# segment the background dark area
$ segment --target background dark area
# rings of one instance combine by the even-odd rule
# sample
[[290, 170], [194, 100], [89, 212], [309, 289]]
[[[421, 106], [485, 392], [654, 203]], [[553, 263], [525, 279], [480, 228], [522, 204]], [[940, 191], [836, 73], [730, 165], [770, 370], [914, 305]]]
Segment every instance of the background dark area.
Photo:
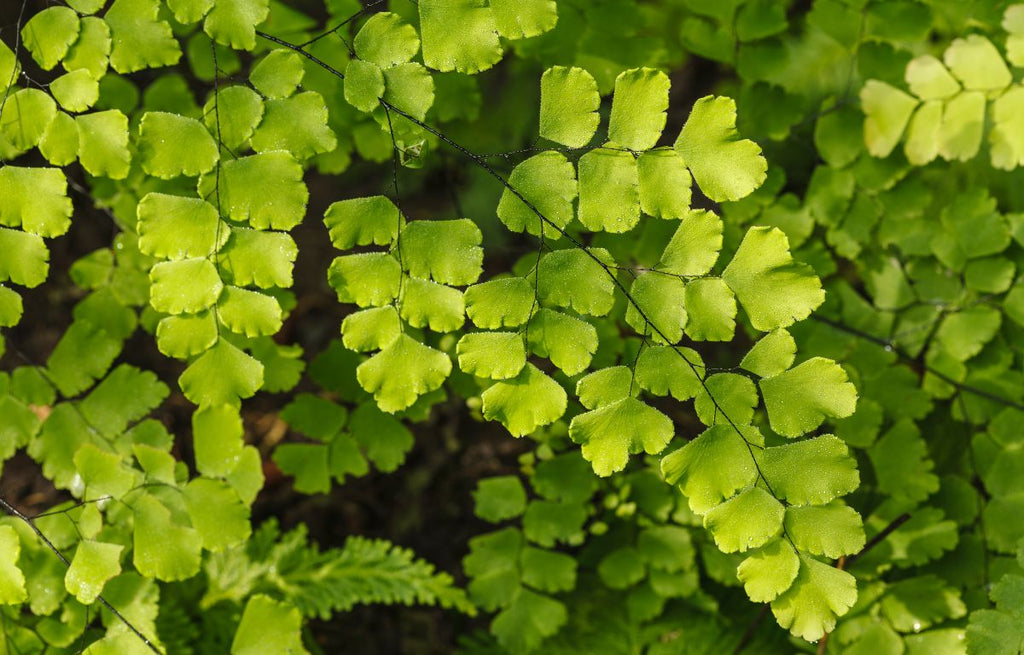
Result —
[[[247, 440], [263, 451], [267, 481], [252, 508], [254, 525], [273, 517], [286, 529], [305, 523], [312, 538], [324, 548], [342, 545], [350, 535], [384, 538], [408, 548], [465, 584], [460, 565], [470, 538], [489, 528], [473, 514], [471, 493], [480, 478], [517, 471], [517, 457], [531, 445], [513, 438], [497, 423], [476, 423], [459, 400], [437, 405], [428, 421], [410, 426], [417, 440], [404, 465], [390, 475], [375, 471], [334, 487], [329, 495], [300, 495], [268, 458], [276, 443], [289, 438], [288, 429], [276, 414], [296, 392], [317, 390], [306, 378], [289, 394], [260, 394], [242, 405]], [[356, 162], [341, 176], [306, 175], [311, 197], [305, 222], [291, 232], [299, 247], [294, 289], [298, 304], [277, 338], [278, 342], [302, 345], [307, 363], [339, 335], [339, 325], [349, 308], [340, 305], [326, 281], [327, 266], [335, 255], [321, 218], [328, 204], [344, 198], [392, 192], [392, 166]], [[79, 165], [67, 167], [75, 209], [69, 234], [50, 241], [51, 269], [47, 282], [25, 294], [24, 320], [6, 333], [7, 353], [0, 361], [0, 370], [44, 363], [71, 320], [71, 307], [86, 294], [71, 284], [67, 271], [75, 260], [98, 248], [108, 247], [118, 228], [112, 216], [91, 204]], [[453, 652], [457, 633], [486, 628], [487, 618], [471, 619], [433, 608], [393, 606], [362, 606], [309, 626], [325, 653], [420, 654]], [[455, 152], [432, 153], [434, 167], [399, 171], [400, 207], [412, 217], [430, 216], [453, 218], [464, 212], [489, 211], [493, 229], [485, 232], [485, 270], [506, 270], [519, 255], [536, 247], [501, 230], [494, 212], [501, 188]], [[190, 419], [193, 408], [176, 387], [183, 365], [158, 353], [153, 338], [141, 329], [129, 340], [120, 359], [157, 373], [173, 392], [156, 415], [177, 438], [176, 453], [188, 463], [191, 457]], [[0, 479], [0, 496], [31, 516], [71, 497], [53, 488], [30, 458], [20, 453], [5, 464]], [[665, 135], [677, 134], [694, 99], [706, 93], [718, 79], [715, 65], [691, 59], [689, 64], [672, 74], [673, 92]], [[0, 38], [13, 48], [19, 24], [49, 4], [43, 0], [0, 0]], [[484, 116], [501, 109], [506, 62], [480, 76]], [[326, 18], [319, 0], [288, 0], [288, 5], [321, 19]], [[31, 79], [44, 82], [54, 75], [34, 69], [31, 60], [21, 58]], [[530, 147], [530, 140], [502, 145], [509, 150]], [[192, 79], [198, 99], [209, 90]], [[465, 127], [457, 138], [472, 139], [472, 125]], [[146, 71], [128, 77], [145, 86]], [[496, 235], [503, 241], [491, 244], [486, 239]]]

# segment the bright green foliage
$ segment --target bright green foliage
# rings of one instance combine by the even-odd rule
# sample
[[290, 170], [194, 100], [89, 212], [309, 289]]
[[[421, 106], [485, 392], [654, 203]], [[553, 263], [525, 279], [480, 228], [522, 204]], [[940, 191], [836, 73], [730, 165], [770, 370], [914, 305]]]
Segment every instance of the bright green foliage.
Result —
[[301, 635], [301, 616], [297, 609], [289, 604], [276, 601], [266, 595], [256, 595], [251, 598], [245, 608], [237, 631], [232, 642], [230, 651], [232, 655], [255, 655], [271, 649], [275, 652], [299, 655], [309, 655], [302, 644]]
[[79, 152], [79, 160], [83, 168], [92, 175], [108, 177], [114, 179], [123, 179], [128, 175], [131, 157], [128, 147], [129, 136], [128, 131], [128, 118], [117, 109], [91, 113], [78, 116], [74, 119], [78, 128]]
[[234, 2], [216, 2], [206, 17], [203, 28], [206, 33], [217, 42], [236, 49], [251, 50], [255, 47], [255, 26], [267, 19], [269, 0], [238, 0]]
[[677, 484], [688, 500], [691, 508], [696, 513], [703, 514], [751, 483], [757, 474], [748, 444], [752, 438], [756, 445], [761, 437], [755, 430], [740, 434], [729, 425], [718, 425], [708, 429], [695, 439], [676, 451], [663, 458], [661, 467], [666, 481], [671, 484]]
[[401, 221], [397, 207], [387, 198], [383, 196], [364, 197], [335, 202], [325, 211], [324, 221], [328, 228], [332, 242], [337, 249], [347, 249], [357, 245], [390, 245], [398, 235]]
[[144, 575], [166, 581], [187, 579], [199, 571], [201, 542], [194, 528], [180, 524], [174, 519], [170, 510], [152, 494], [144, 494], [133, 502], [135, 524], [133, 548], [133, 562], [137, 570]]
[[182, 391], [189, 400], [202, 407], [211, 405], [228, 404], [237, 405], [240, 399], [251, 397], [263, 384], [264, 368], [262, 364], [222, 338], [218, 343], [192, 362], [179, 379]]
[[639, 277], [631, 284], [630, 293], [633, 302], [627, 307], [626, 320], [639, 334], [651, 336], [655, 342], [667, 345], [675, 344], [681, 339], [688, 317], [685, 302], [685, 286], [682, 280], [672, 276], [650, 273]]
[[515, 277], [492, 280], [469, 287], [465, 293], [466, 310], [469, 318], [478, 328], [495, 329], [503, 327], [515, 327], [526, 323], [531, 316], [534, 303], [534, 289], [526, 279]]
[[645, 152], [637, 158], [639, 194], [640, 205], [644, 213], [659, 218], [683, 218], [688, 213], [691, 196], [691, 176], [683, 160], [673, 148], [657, 148]]
[[547, 150], [521, 162], [513, 170], [508, 179], [510, 188], [506, 188], [497, 207], [498, 218], [513, 232], [526, 231], [534, 235], [542, 235], [552, 238], [573, 219], [573, 202], [578, 194], [575, 170], [563, 154]]
[[723, 224], [720, 218], [710, 211], [698, 210], [684, 214], [678, 228], [664, 249], [657, 268], [668, 273], [685, 276], [699, 276], [707, 274], [718, 260], [718, 253], [722, 245]]
[[62, 75], [51, 83], [50, 90], [56, 100], [64, 109], [74, 112], [82, 112], [93, 106], [99, 95], [98, 81], [85, 69], [77, 69], [69, 73]]
[[253, 228], [289, 230], [302, 221], [309, 193], [302, 181], [302, 168], [288, 152], [269, 152], [231, 160], [222, 164], [218, 171], [201, 177], [198, 188], [200, 196], [221, 207], [224, 214], [235, 221], [247, 221]]
[[[413, 447], [412, 422], [443, 440], [451, 462], [478, 461], [501, 476], [476, 480], [476, 515], [503, 528], [461, 544], [471, 599], [491, 615], [489, 632], [459, 639], [465, 652], [706, 652], [812, 650], [809, 639], [840, 653], [991, 653], [1020, 651], [1020, 514], [1024, 509], [1020, 431], [1023, 221], [1015, 176], [1024, 159], [1024, 92], [1014, 73], [1024, 61], [1024, 12], [998, 3], [711, 0], [641, 3], [625, 0], [432, 0], [367, 8], [352, 0], [327, 0], [325, 23], [294, 2], [274, 0], [69, 0], [66, 7], [28, 8], [11, 29], [21, 48], [0, 50], [0, 327], [26, 326], [0, 336], [0, 353], [14, 368], [0, 373], [0, 462], [23, 450], [69, 501], [34, 522], [72, 562], [68, 569], [17, 519], [0, 526], [0, 586], [6, 647], [13, 651], [149, 652], [114, 614], [92, 607], [100, 594], [164, 653], [330, 650], [310, 620], [366, 603], [434, 604], [474, 612], [466, 596], [409, 551], [352, 536], [343, 548], [321, 551], [300, 531], [282, 535], [271, 520], [252, 531], [264, 469], [283, 472], [296, 493], [328, 493], [351, 477], [396, 470]], [[668, 92], [685, 64], [710, 94], [688, 107]], [[39, 302], [81, 299], [37, 337]], [[777, 623], [747, 633], [757, 611], [728, 589], [740, 586], [754, 603], [770, 603]], [[342, 329], [320, 354], [298, 346], [323, 343], [315, 321], [333, 316]], [[511, 450], [490, 427], [484, 443], [465, 438], [487, 420], [522, 438]], [[343, 308], [312, 299], [319, 264]], [[323, 228], [300, 225], [310, 204], [326, 208]], [[176, 389], [155, 352], [181, 360]], [[337, 252], [330, 266], [318, 259], [327, 235]]]
[[104, 16], [104, 20], [109, 28], [111, 41], [110, 66], [119, 73], [129, 73], [146, 68], [172, 65], [178, 62], [181, 55], [180, 46], [172, 34], [170, 24], [158, 19], [159, 3], [155, 0], [116, 0]]
[[578, 163], [579, 193], [578, 220], [589, 230], [617, 233], [631, 230], [639, 220], [640, 214], [638, 169], [636, 161], [629, 152], [602, 148], [589, 151], [581, 157]]
[[6, 555], [0, 563], [0, 603], [7, 605], [14, 604], [19, 604], [25, 601], [27, 597], [25, 585], [25, 577], [16, 564], [18, 560], [21, 547], [17, 532], [10, 525], [0, 525], [0, 547]]
[[857, 591], [854, 578], [848, 573], [801, 555], [799, 570], [791, 588], [771, 602], [772, 611], [781, 626], [789, 629], [795, 634], [809, 641], [816, 641], [835, 626], [837, 616], [844, 614], [857, 600]]
[[138, 218], [139, 248], [143, 253], [156, 257], [174, 260], [190, 258], [207, 257], [226, 242], [231, 231], [218, 217], [216, 207], [201, 199], [155, 193], [148, 193], [138, 204]]
[[91, 604], [101, 592], [106, 583], [121, 572], [120, 556], [123, 549], [121, 545], [89, 540], [83, 540], [78, 546], [65, 576], [65, 585], [69, 592], [82, 604]]
[[428, 278], [442, 284], [462, 286], [476, 282], [482, 270], [483, 249], [479, 247], [482, 235], [474, 222], [467, 218], [453, 221], [415, 221], [406, 226], [401, 235], [401, 254], [405, 268], [413, 277]]
[[456, 349], [459, 366], [464, 372], [481, 377], [500, 380], [516, 377], [526, 364], [526, 352], [522, 337], [516, 333], [506, 332], [482, 332], [469, 334], [461, 338]]
[[64, 234], [70, 226], [72, 207], [70, 199], [66, 195], [67, 183], [60, 171], [52, 168], [25, 168], [8, 165], [0, 169], [0, 220], [0, 224], [11, 227], [20, 227], [28, 233], [50, 238]]
[[225, 147], [233, 149], [240, 147], [248, 141], [261, 121], [265, 110], [264, 104], [258, 93], [244, 86], [231, 86], [219, 90], [216, 96], [211, 98], [204, 108], [205, 124], [210, 131]]
[[546, 305], [558, 307], [569, 307], [581, 314], [600, 316], [607, 314], [611, 309], [614, 301], [614, 283], [609, 279], [604, 267], [613, 261], [607, 250], [595, 248], [590, 250], [568, 249], [554, 251], [543, 256], [538, 265], [536, 275], [536, 291], [538, 299]]
[[390, 12], [380, 12], [372, 15], [362, 26], [353, 41], [353, 47], [358, 58], [382, 68], [389, 68], [409, 61], [419, 52], [420, 42], [416, 29], [404, 21], [401, 16]]
[[647, 150], [654, 147], [660, 137], [666, 121], [665, 111], [668, 107], [669, 79], [665, 74], [659, 71], [643, 68], [624, 72], [617, 77], [608, 131], [609, 140], [616, 144], [635, 151]]
[[53, 69], [64, 57], [79, 35], [80, 23], [78, 15], [72, 9], [57, 6], [43, 10], [30, 19], [22, 30], [25, 47], [31, 52], [36, 62], [45, 70]]
[[844, 418], [852, 414], [856, 406], [857, 395], [855, 387], [847, 380], [846, 373], [835, 362], [822, 358], [812, 358], [785, 372], [762, 379], [759, 384], [772, 429], [779, 434], [789, 437], [796, 437], [816, 429], [827, 418]]
[[579, 415], [572, 420], [568, 432], [574, 442], [581, 444], [584, 458], [591, 462], [597, 475], [606, 476], [625, 467], [629, 454], [643, 451], [651, 455], [660, 453], [671, 438], [673, 431], [670, 419], [659, 411], [634, 398], [627, 397], [605, 406]]
[[150, 272], [151, 286], [150, 304], [158, 311], [169, 314], [196, 313], [216, 303], [223, 287], [214, 265], [206, 259], [194, 258], [156, 264]]
[[763, 452], [760, 464], [761, 473], [772, 483], [774, 493], [794, 505], [812, 504], [817, 505], [826, 503], [837, 497], [851, 492], [857, 487], [859, 480], [855, 462], [849, 454], [847, 447], [834, 435], [824, 435], [807, 440], [781, 446], [766, 448]]
[[302, 80], [305, 71], [300, 56], [293, 52], [285, 50], [273, 50], [262, 58], [250, 74], [250, 82], [263, 96], [273, 99], [285, 98], [291, 95]]
[[303, 92], [289, 98], [266, 100], [263, 118], [251, 138], [251, 144], [254, 150], [260, 153], [289, 152], [298, 160], [306, 159], [315, 155], [332, 151], [337, 146], [337, 140], [333, 132], [327, 125], [328, 112], [323, 98], [317, 92]]
[[540, 136], [569, 147], [581, 147], [590, 142], [600, 121], [597, 111], [600, 105], [600, 98], [595, 80], [586, 70], [574, 67], [569, 68], [556, 66], [545, 71], [541, 79]]
[[181, 175], [196, 176], [211, 170], [218, 160], [217, 146], [205, 127], [197, 120], [163, 112], [148, 112], [143, 116], [139, 129], [140, 160], [143, 168], [148, 174], [167, 179]]
[[674, 145], [675, 149], [684, 159], [700, 189], [713, 201], [737, 200], [748, 195], [765, 180], [767, 164], [758, 146], [749, 140], [739, 138], [735, 127], [736, 115], [735, 103], [731, 98], [706, 96], [695, 103], [690, 115]]
[[704, 525], [712, 535], [719, 549], [725, 552], [742, 552], [762, 546], [775, 536], [781, 530], [784, 510], [781, 503], [766, 491], [758, 487], [751, 487], [707, 512], [704, 517]]
[[[496, 28], [494, 16], [490, 7], [470, 0], [427, 0], [419, 5], [420, 25], [424, 63], [429, 67], [441, 71], [456, 71], [473, 74], [490, 68], [502, 58], [502, 49]], [[459, 25], [459, 30], [452, 30], [451, 25]]]
[[403, 334], [381, 351], [358, 367], [357, 372], [359, 383], [366, 391], [373, 394], [380, 408], [391, 413], [407, 408], [421, 395], [438, 388], [450, 374], [452, 367], [451, 360], [443, 353], [426, 346], [407, 335]]
[[806, 317], [824, 301], [824, 295], [820, 281], [808, 265], [793, 261], [785, 234], [776, 228], [756, 227], [749, 230], [733, 258], [722, 274], [722, 278], [733, 291], [754, 327], [764, 332], [787, 326]]
[[532, 433], [540, 426], [547, 425], [561, 417], [565, 412], [567, 404], [567, 395], [560, 385], [531, 364], [528, 363], [516, 377], [495, 383], [482, 393], [483, 413], [486, 419], [500, 421], [512, 435], [517, 437]]

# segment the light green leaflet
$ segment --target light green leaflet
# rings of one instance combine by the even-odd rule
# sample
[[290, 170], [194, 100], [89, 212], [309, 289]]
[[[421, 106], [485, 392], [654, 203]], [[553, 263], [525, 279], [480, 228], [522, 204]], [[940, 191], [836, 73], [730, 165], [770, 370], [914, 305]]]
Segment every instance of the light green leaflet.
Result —
[[109, 28], [111, 37], [110, 66], [119, 73], [129, 73], [146, 68], [168, 66], [177, 63], [181, 56], [181, 51], [168, 23], [158, 19], [159, 4], [158, 0], [115, 0], [104, 16], [104, 20]]
[[301, 631], [302, 617], [297, 609], [288, 603], [276, 601], [263, 594], [256, 594], [249, 598], [231, 645], [231, 655], [259, 655], [266, 652], [287, 653], [293, 655], [310, 655], [302, 643]]
[[289, 50], [278, 49], [270, 52], [266, 55], [253, 67], [249, 78], [254, 88], [267, 98], [275, 99], [288, 97], [296, 90], [305, 73], [301, 57], [296, 53]]
[[211, 170], [219, 159], [217, 145], [207, 129], [198, 120], [164, 112], [147, 112], [142, 118], [139, 129], [139, 148], [142, 167], [148, 174], [167, 179], [183, 175], [194, 177]]
[[601, 103], [596, 81], [585, 69], [556, 66], [546, 70], [541, 79], [540, 136], [570, 147], [581, 147], [589, 143], [595, 132], [600, 120], [597, 111]]
[[[442, 72], [455, 70], [462, 73], [473, 74], [490, 68], [500, 60], [503, 53], [491, 8], [473, 0], [425, 0], [418, 4], [424, 64]], [[458, 25], [460, 29], [452, 30], [451, 25]]]
[[27, 22], [21, 32], [25, 46], [31, 53], [36, 62], [45, 70], [51, 70], [63, 59], [71, 45], [77, 40], [80, 28], [80, 21], [78, 16], [73, 10], [66, 7], [55, 6], [45, 9], [34, 16]]
[[208, 350], [192, 363], [179, 378], [179, 384], [186, 398], [201, 407], [226, 404], [237, 405], [241, 399], [251, 397], [263, 384], [264, 367], [256, 360], [222, 338], [216, 345]]
[[20, 539], [14, 528], [8, 525], [0, 525], [0, 549], [8, 555], [0, 560], [0, 604], [10, 604], [14, 605], [23, 603], [27, 598], [24, 575], [17, 565], [21, 549]]
[[789, 326], [794, 322], [805, 318], [825, 300], [819, 279], [808, 265], [793, 261], [786, 236], [777, 228], [755, 227], [749, 229], [732, 260], [722, 273], [722, 278], [732, 289], [754, 327], [759, 330], [766, 331]]
[[636, 278], [630, 289], [630, 296], [632, 300], [627, 307], [625, 318], [627, 322], [638, 334], [649, 336], [656, 343], [667, 345], [675, 344], [682, 338], [683, 330], [687, 323], [688, 314], [685, 305], [685, 286], [682, 280], [672, 276], [649, 273]]
[[401, 234], [401, 254], [406, 271], [413, 277], [428, 278], [443, 284], [462, 286], [476, 282], [482, 271], [483, 250], [480, 246], [482, 235], [475, 223], [467, 218], [447, 221], [415, 221], [408, 224]]
[[643, 68], [629, 70], [620, 74], [616, 79], [608, 132], [609, 141], [633, 151], [643, 151], [654, 147], [660, 137], [666, 121], [666, 112], [669, 102], [669, 80], [667, 75], [654, 69]]
[[841, 367], [833, 361], [818, 357], [805, 361], [796, 367], [780, 374], [762, 379], [759, 384], [772, 429], [781, 435], [793, 438], [814, 430], [827, 418], [838, 419], [850, 416], [855, 409], [857, 396], [856, 390]]
[[64, 580], [68, 592], [74, 595], [78, 601], [84, 604], [91, 604], [101, 592], [106, 582], [121, 572], [120, 557], [124, 547], [122, 545], [89, 540], [83, 540], [77, 547], [70, 566], [67, 571]]
[[605, 477], [625, 467], [629, 454], [643, 451], [653, 455], [662, 451], [672, 437], [673, 427], [670, 419], [659, 411], [634, 398], [627, 397], [605, 406], [579, 415], [572, 420], [569, 431], [570, 437], [577, 443], [581, 444], [584, 458], [591, 462], [597, 475]]
[[[508, 179], [509, 185], [517, 191], [518, 195], [507, 188], [503, 192], [497, 208], [497, 215], [510, 231], [517, 232], [526, 231], [533, 235], [542, 235], [551, 239], [557, 238], [559, 229], [564, 228], [574, 217], [573, 203], [578, 193], [575, 169], [563, 154], [550, 151], [545, 151], [521, 162], [514, 168]], [[538, 213], [548, 220], [543, 222]]]
[[218, 219], [216, 207], [202, 199], [156, 193], [150, 193], [143, 197], [137, 208], [138, 218], [139, 248], [141, 252], [156, 257], [175, 260], [200, 257], [207, 257], [226, 242], [231, 232], [227, 225]]
[[856, 580], [848, 573], [801, 554], [798, 573], [791, 587], [771, 602], [772, 611], [781, 626], [788, 629], [794, 634], [812, 642], [816, 641], [835, 627], [837, 617], [847, 612], [857, 600]]
[[518, 437], [532, 433], [539, 426], [548, 425], [562, 416], [567, 408], [567, 396], [563, 388], [556, 382], [538, 369], [528, 362], [519, 375], [514, 378], [496, 383], [482, 393], [483, 413], [485, 418], [501, 422], [512, 435]]
[[443, 353], [424, 345], [404, 333], [381, 351], [361, 364], [356, 371], [359, 384], [367, 391], [373, 394], [379, 407], [386, 412], [393, 413], [409, 407], [423, 394], [440, 387], [451, 372], [452, 366], [451, 360]]
[[740, 138], [735, 126], [736, 116], [735, 102], [731, 98], [707, 96], [696, 102], [674, 146], [685, 161], [699, 187], [708, 197], [717, 202], [740, 199], [748, 195], [765, 181], [767, 164], [759, 148], [754, 142]]
[[618, 233], [629, 231], [636, 226], [640, 217], [639, 182], [637, 162], [630, 152], [602, 148], [588, 151], [578, 161], [579, 196], [578, 219], [588, 230]]
[[468, 334], [462, 337], [457, 345], [456, 351], [460, 368], [465, 372], [476, 376], [499, 380], [507, 379], [517, 376], [526, 364], [526, 353], [523, 338], [518, 334], [510, 332], [481, 332]]
[[66, 196], [67, 182], [62, 172], [54, 168], [30, 168], [7, 165], [0, 169], [0, 224], [11, 227], [20, 227], [28, 233], [50, 238], [64, 234], [70, 226], [72, 209], [71, 200]]

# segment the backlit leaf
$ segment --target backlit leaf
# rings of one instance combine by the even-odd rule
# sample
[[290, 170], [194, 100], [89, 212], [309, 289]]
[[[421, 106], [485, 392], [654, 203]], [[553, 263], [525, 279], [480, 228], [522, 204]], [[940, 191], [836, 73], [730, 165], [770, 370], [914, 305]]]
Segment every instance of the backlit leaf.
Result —
[[785, 234], [777, 228], [753, 227], [748, 230], [733, 258], [722, 274], [722, 278], [734, 292], [755, 329], [766, 331], [789, 326], [794, 322], [805, 318], [825, 300], [820, 281], [810, 266], [793, 260]]
[[781, 537], [771, 541], [745, 559], [737, 568], [737, 576], [743, 584], [749, 598], [755, 602], [769, 602], [788, 589], [796, 578], [800, 565], [800, 560], [794, 548]]
[[166, 582], [186, 579], [196, 574], [200, 565], [201, 541], [195, 529], [180, 524], [173, 519], [170, 510], [151, 494], [145, 493], [133, 501], [135, 527], [133, 545], [133, 564], [142, 575]]
[[608, 139], [616, 144], [634, 151], [642, 151], [654, 147], [660, 137], [666, 121], [666, 112], [669, 102], [669, 77], [662, 72], [648, 67], [624, 71], [616, 79], [608, 132]]
[[248, 221], [253, 228], [289, 230], [300, 223], [305, 213], [308, 191], [304, 183], [302, 166], [287, 152], [274, 151], [249, 156], [224, 162], [220, 167], [219, 173], [203, 175], [198, 186], [200, 196], [220, 206], [222, 212], [234, 221]]
[[589, 230], [616, 233], [627, 232], [637, 225], [640, 215], [638, 167], [634, 156], [627, 152], [603, 148], [589, 151], [581, 157], [578, 163], [579, 175], [579, 199], [578, 220]]
[[528, 343], [532, 352], [542, 357], [546, 357], [566, 374], [572, 376], [586, 369], [598, 347], [598, 336], [594, 327], [586, 322], [563, 313], [547, 309], [540, 309], [529, 322], [528, 332]]
[[[551, 151], [545, 151], [521, 162], [512, 171], [508, 179], [509, 184], [519, 195], [506, 188], [503, 192], [497, 208], [497, 215], [510, 231], [517, 232], [526, 232], [538, 236], [542, 234], [551, 239], [558, 237], [558, 229], [565, 227], [574, 217], [573, 202], [577, 196], [577, 182], [574, 168], [562, 154]], [[538, 213], [547, 220], [542, 221]], [[533, 205], [532, 210], [526, 203]]]
[[789, 370], [774, 376], [762, 379], [759, 384], [772, 429], [779, 434], [793, 438], [814, 430], [827, 418], [837, 419], [849, 416], [855, 411], [857, 396], [856, 388], [848, 380], [845, 371], [833, 361], [819, 357], [814, 357]]
[[158, 0], [116, 0], [103, 17], [109, 28], [111, 37], [110, 64], [118, 73], [128, 73], [147, 68], [175, 65], [181, 57], [181, 51], [168, 23], [158, 19], [159, 4]]
[[606, 269], [601, 265], [610, 266], [615, 262], [607, 250], [600, 248], [586, 249], [569, 248], [551, 252], [541, 257], [536, 275], [536, 286], [538, 299], [546, 305], [558, 307], [570, 307], [579, 313], [602, 317], [611, 310], [614, 300], [614, 284]]
[[787, 507], [785, 519], [785, 530], [796, 546], [804, 551], [834, 559], [859, 552], [865, 546], [865, 536], [862, 521], [858, 513], [852, 507], [836, 504], [830, 504], [823, 506], [809, 506]]
[[526, 352], [522, 335], [511, 332], [478, 332], [464, 335], [457, 344], [456, 351], [460, 368], [466, 373], [497, 380], [503, 380], [517, 376], [526, 364]]
[[443, 284], [461, 286], [475, 283], [482, 271], [483, 250], [480, 246], [482, 235], [475, 223], [468, 218], [448, 221], [414, 221], [409, 223], [401, 233], [401, 254], [405, 270], [414, 277], [429, 278]]
[[194, 119], [165, 112], [147, 112], [142, 118], [139, 129], [139, 150], [142, 167], [148, 174], [167, 179], [181, 175], [196, 176], [211, 170], [219, 159], [217, 145], [203, 124]]
[[565, 391], [559, 384], [539, 370], [533, 364], [527, 363], [519, 375], [514, 378], [495, 383], [482, 393], [482, 410], [485, 418], [501, 422], [512, 435], [517, 437], [532, 433], [538, 427], [552, 423], [563, 415], [567, 406], [567, 397]]
[[332, 203], [325, 212], [324, 219], [332, 242], [336, 248], [343, 250], [351, 248], [356, 245], [390, 245], [398, 235], [401, 219], [398, 209], [390, 199], [384, 196], [374, 196], [362, 198], [353, 198]]
[[844, 443], [833, 435], [825, 435], [785, 445], [766, 448], [761, 457], [760, 469], [776, 495], [794, 505], [819, 505], [827, 503], [833, 499], [851, 492], [858, 487], [860, 480], [855, 461]]
[[[425, 0], [419, 3], [420, 28], [421, 32], [423, 61], [429, 67], [443, 72], [455, 70], [462, 73], [473, 74], [490, 68], [501, 59], [503, 51], [499, 40], [493, 13], [490, 7], [475, 0]], [[458, 25], [459, 29], [453, 30], [452, 25]]]
[[856, 580], [848, 573], [805, 556], [801, 555], [799, 571], [791, 587], [771, 602], [772, 611], [781, 626], [789, 630], [795, 635], [812, 642], [816, 641], [835, 627], [837, 618], [847, 612], [857, 600]]
[[736, 115], [735, 103], [731, 98], [706, 96], [696, 102], [674, 146], [686, 163], [701, 190], [714, 201], [737, 200], [748, 195], [765, 181], [767, 164], [758, 146], [750, 140], [741, 139], [735, 127]]
[[384, 411], [393, 413], [411, 406], [419, 396], [440, 387], [451, 372], [451, 360], [443, 353], [420, 343], [404, 333], [384, 349], [360, 365], [356, 371], [358, 381], [365, 390], [373, 394], [379, 407]]
[[596, 81], [587, 71], [581, 68], [556, 66], [546, 70], [541, 79], [540, 136], [563, 145], [575, 148], [585, 146], [592, 139], [600, 120], [597, 111], [601, 103]]
[[213, 305], [221, 294], [223, 285], [214, 266], [209, 260], [198, 258], [158, 263], [150, 271], [151, 288], [150, 303], [157, 311], [170, 314], [196, 313]]
[[662, 473], [669, 484], [677, 484], [688, 500], [691, 509], [698, 514], [704, 514], [754, 481], [758, 473], [746, 439], [757, 445], [762, 441], [755, 428], [747, 428], [743, 437], [728, 425], [717, 425], [706, 430], [695, 439], [663, 458], [661, 464]]
[[31, 234], [51, 238], [64, 234], [70, 226], [72, 210], [71, 200], [66, 196], [67, 182], [62, 172], [54, 168], [30, 168], [7, 165], [0, 169], [0, 224], [13, 227], [20, 227]]
[[230, 2], [217, 2], [207, 15], [204, 24], [204, 31], [218, 43], [240, 50], [253, 50], [256, 43], [255, 27], [266, 19], [269, 11], [269, 0], [234, 0]]
[[218, 217], [216, 207], [200, 199], [149, 192], [138, 204], [138, 215], [139, 251], [157, 257], [176, 260], [209, 256], [229, 238], [230, 230]]
[[362, 26], [353, 41], [353, 47], [358, 58], [385, 68], [408, 62], [419, 52], [420, 40], [415, 28], [404, 20], [397, 14], [385, 11], [373, 14]]
[[569, 434], [574, 442], [581, 444], [584, 458], [591, 462], [597, 475], [605, 477], [624, 468], [628, 460], [628, 456], [642, 451], [652, 455], [661, 452], [675, 433], [671, 420], [661, 412], [634, 398], [628, 397], [608, 405], [576, 416], [570, 424]]
[[91, 604], [101, 592], [106, 582], [121, 572], [120, 556], [124, 546], [117, 544], [85, 539], [79, 543], [64, 579], [65, 587], [82, 604]]
[[756, 486], [748, 489], [708, 511], [704, 516], [704, 526], [712, 535], [718, 548], [726, 553], [746, 551], [764, 545], [782, 530], [784, 509], [781, 503], [765, 490]]
[[263, 365], [225, 340], [221, 339], [214, 347], [207, 351], [190, 365], [179, 378], [179, 383], [186, 398], [201, 407], [224, 404], [237, 405], [240, 399], [251, 397], [263, 385]]
[[251, 83], [263, 96], [273, 99], [286, 98], [294, 92], [302, 80], [305, 72], [302, 59], [298, 54], [289, 50], [277, 49], [271, 51], [261, 58], [251, 71], [249, 77]]

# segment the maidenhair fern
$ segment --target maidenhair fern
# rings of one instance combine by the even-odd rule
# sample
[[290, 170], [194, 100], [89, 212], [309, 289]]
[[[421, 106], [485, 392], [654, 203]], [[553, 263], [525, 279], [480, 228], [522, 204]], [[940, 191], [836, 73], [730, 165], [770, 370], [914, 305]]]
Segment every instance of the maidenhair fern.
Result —
[[[1024, 4], [901, 0], [731, 1], [511, 0], [327, 1], [316, 19], [280, 0], [68, 0], [42, 9], [26, 2], [0, 48], [0, 462], [23, 450], [67, 501], [34, 518], [1, 498], [0, 621], [10, 651], [307, 653], [306, 622], [366, 603], [416, 603], [490, 614], [489, 631], [463, 640], [466, 652], [772, 652], [1015, 653], [1021, 650], [1021, 440], [1024, 229], [1020, 192]], [[475, 514], [494, 528], [450, 549], [462, 560], [468, 594], [405, 547], [353, 535], [338, 549], [309, 544], [303, 527], [282, 534], [272, 519], [254, 528], [250, 517], [267, 472], [287, 475], [298, 493], [326, 493], [351, 478], [396, 471], [438, 416], [459, 419], [451, 443], [468, 442], [488, 423], [523, 454], [475, 484]], [[108, 223], [113, 236], [69, 265], [71, 315], [41, 355], [22, 343], [42, 319], [40, 299], [65, 280], [65, 245], [90, 218]], [[339, 304], [338, 337], [308, 359], [292, 328], [310, 316], [300, 261], [311, 261]], [[281, 420], [271, 444], [252, 444], [248, 407], [261, 390]], [[332, 251], [330, 264], [313, 260], [315, 238]]]

